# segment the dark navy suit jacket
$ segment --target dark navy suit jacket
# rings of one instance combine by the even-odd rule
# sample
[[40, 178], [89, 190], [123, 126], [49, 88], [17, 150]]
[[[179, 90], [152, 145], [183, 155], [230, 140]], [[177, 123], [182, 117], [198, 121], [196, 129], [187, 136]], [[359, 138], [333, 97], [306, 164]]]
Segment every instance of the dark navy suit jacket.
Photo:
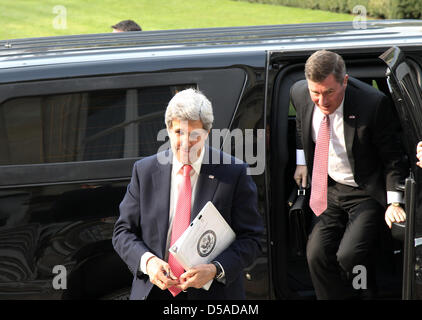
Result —
[[[247, 165], [243, 163], [239, 164], [234, 164], [234, 158], [222, 152], [205, 146], [205, 154], [197, 182], [195, 198], [191, 214], [192, 221], [207, 202], [211, 201], [230, 225], [236, 234], [236, 238], [232, 245], [214, 260], [219, 261], [225, 270], [226, 285], [214, 280], [209, 290], [188, 288], [188, 299], [241, 299], [245, 298], [243, 286], [243, 269], [252, 263], [261, 251], [260, 242], [263, 232], [263, 226], [262, 219], [257, 209], [257, 193], [256, 186], [251, 177], [246, 174]], [[125, 196], [120, 205], [120, 216], [115, 225], [112, 242], [116, 251], [128, 266], [134, 276], [130, 299], [146, 299], [153, 285], [149, 280], [148, 276], [139, 270], [141, 256], [148, 250], [161, 259], [165, 256], [166, 239], [169, 226], [169, 206], [171, 173], [172, 167], [171, 163], [165, 164], [158, 160], [161, 155], [168, 159], [172, 158], [172, 152], [169, 150], [137, 161], [134, 165], [132, 177]]]

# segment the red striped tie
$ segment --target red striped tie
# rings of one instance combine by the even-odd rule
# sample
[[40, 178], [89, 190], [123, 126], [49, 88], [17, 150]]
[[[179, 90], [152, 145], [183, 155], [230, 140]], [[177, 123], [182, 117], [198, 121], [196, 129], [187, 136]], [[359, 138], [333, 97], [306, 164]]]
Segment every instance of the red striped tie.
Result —
[[316, 143], [315, 153], [314, 157], [312, 179], [311, 189], [310, 206], [314, 213], [318, 216], [322, 214], [327, 209], [327, 195], [328, 173], [328, 157], [330, 134], [330, 123], [329, 116], [326, 114], [321, 122]]
[[[171, 238], [171, 242], [170, 246], [174, 244], [176, 241], [183, 233], [189, 225], [190, 221], [191, 209], [191, 187], [190, 172], [192, 168], [190, 165], [183, 165], [183, 179], [179, 186], [179, 190], [173, 222]], [[184, 273], [184, 269], [170, 253], [168, 262], [173, 274], [178, 278]], [[182, 291], [175, 287], [170, 287], [169, 290], [174, 297]]]

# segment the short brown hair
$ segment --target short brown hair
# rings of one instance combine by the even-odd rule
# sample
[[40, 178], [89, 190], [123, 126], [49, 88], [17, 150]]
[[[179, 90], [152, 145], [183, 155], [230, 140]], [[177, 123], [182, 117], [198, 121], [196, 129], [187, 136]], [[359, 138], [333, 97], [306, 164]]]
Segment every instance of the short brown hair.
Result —
[[110, 26], [114, 29], [115, 29], [119, 30], [123, 32], [132, 31], [142, 31], [141, 27], [134, 21], [132, 20], [124, 20], [112, 26]]
[[346, 70], [345, 65], [343, 58], [339, 55], [337, 53], [325, 50], [319, 50], [312, 54], [307, 60], [305, 66], [305, 78], [314, 82], [321, 82], [325, 79], [332, 73], [338, 83], [342, 83], [346, 74]]

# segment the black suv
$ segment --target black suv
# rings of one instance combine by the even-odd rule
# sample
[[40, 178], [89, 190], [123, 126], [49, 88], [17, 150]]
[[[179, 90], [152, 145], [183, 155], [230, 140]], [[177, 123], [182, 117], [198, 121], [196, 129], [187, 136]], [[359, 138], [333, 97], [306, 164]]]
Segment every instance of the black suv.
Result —
[[[130, 178], [133, 163], [140, 158], [153, 154], [168, 141], [160, 133], [165, 128], [164, 111], [174, 92], [189, 87], [198, 88], [212, 101], [215, 115], [214, 128], [222, 130], [221, 147], [231, 149], [233, 129], [251, 133], [256, 157], [249, 160], [259, 192], [259, 208], [266, 222], [266, 234], [262, 241], [264, 252], [244, 273], [247, 296], [251, 299], [313, 299], [314, 295], [299, 234], [310, 230], [299, 230], [289, 216], [288, 198], [294, 188], [293, 174], [295, 167], [295, 112], [289, 101], [290, 87], [302, 78], [305, 59], [316, 49], [334, 50], [345, 58], [349, 74], [378, 88], [394, 100], [403, 132], [403, 145], [409, 161], [409, 177], [405, 183], [407, 223], [393, 226], [393, 233], [384, 225], [380, 226], [377, 265], [378, 298], [422, 299], [422, 218], [419, 185], [421, 170], [416, 168], [415, 148], [422, 137], [422, 21], [368, 21], [362, 29], [353, 29], [353, 22], [117, 33], [0, 41], [0, 299], [37, 299], [126, 298], [131, 284], [132, 275], [113, 249], [111, 242], [112, 230], [119, 213], [118, 207]], [[259, 142], [264, 144], [263, 153], [259, 152]]]

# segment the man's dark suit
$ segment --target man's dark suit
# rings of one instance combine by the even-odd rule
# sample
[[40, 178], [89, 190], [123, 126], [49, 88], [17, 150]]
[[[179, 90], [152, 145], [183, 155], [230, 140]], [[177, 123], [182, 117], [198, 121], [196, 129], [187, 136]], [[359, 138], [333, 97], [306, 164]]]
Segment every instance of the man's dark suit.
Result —
[[[317, 295], [323, 298], [342, 298], [342, 288], [334, 286], [337, 278], [322, 274], [326, 268], [331, 268], [334, 275], [334, 265], [339, 265], [345, 271], [351, 273], [354, 266], [368, 260], [376, 235], [376, 231], [387, 206], [386, 191], [397, 191], [396, 187], [404, 178], [406, 174], [400, 143], [398, 121], [394, 116], [390, 100], [380, 91], [356, 79], [350, 78], [345, 93], [343, 111], [344, 135], [347, 154], [357, 188], [339, 184], [329, 178], [328, 199], [328, 209], [322, 214], [309, 239], [307, 249], [308, 261]], [[304, 149], [309, 179], [312, 175], [315, 144], [312, 138], [312, 121], [314, 105], [309, 93], [307, 82], [303, 80], [295, 84], [291, 90], [291, 98], [296, 111], [297, 149]], [[324, 261], [312, 264], [313, 259], [322, 255], [331, 256]], [[332, 282], [320, 286], [319, 282]]]
[[[390, 99], [378, 90], [350, 76], [347, 87], [344, 102], [344, 133], [347, 152], [356, 183], [365, 190], [382, 205], [386, 206], [386, 195], [385, 188], [389, 191], [396, 191], [396, 187], [406, 172], [403, 168], [402, 161], [403, 152], [401, 151], [398, 133], [398, 119], [394, 115]], [[310, 97], [306, 81], [302, 80], [293, 86], [291, 92], [292, 103], [296, 109], [297, 125], [297, 149], [304, 149], [309, 176], [312, 177], [313, 162], [315, 145], [312, 139], [312, 118], [314, 104]]]
[[[205, 154], [197, 182], [195, 197], [191, 213], [192, 221], [208, 200], [212, 202], [231, 226], [236, 234], [236, 239], [231, 246], [215, 259], [221, 263], [225, 272], [226, 285], [224, 285], [214, 280], [209, 290], [188, 288], [188, 299], [244, 299], [242, 270], [254, 261], [260, 251], [260, 241], [263, 231], [263, 224], [257, 209], [257, 195], [255, 183], [246, 173], [246, 164], [234, 164], [234, 158], [217, 150], [205, 146]], [[146, 299], [153, 285], [148, 277], [139, 270], [141, 256], [147, 251], [151, 252], [161, 259], [164, 259], [168, 227], [171, 171], [173, 166], [169, 163], [164, 165], [158, 161], [159, 154], [137, 161], [134, 166], [132, 177], [125, 196], [120, 206], [120, 216], [115, 226], [113, 238], [113, 244], [115, 249], [128, 266], [134, 275], [130, 299]], [[167, 150], [164, 154], [166, 159], [171, 159], [171, 151]], [[213, 159], [218, 159], [219, 164], [214, 164]]]

